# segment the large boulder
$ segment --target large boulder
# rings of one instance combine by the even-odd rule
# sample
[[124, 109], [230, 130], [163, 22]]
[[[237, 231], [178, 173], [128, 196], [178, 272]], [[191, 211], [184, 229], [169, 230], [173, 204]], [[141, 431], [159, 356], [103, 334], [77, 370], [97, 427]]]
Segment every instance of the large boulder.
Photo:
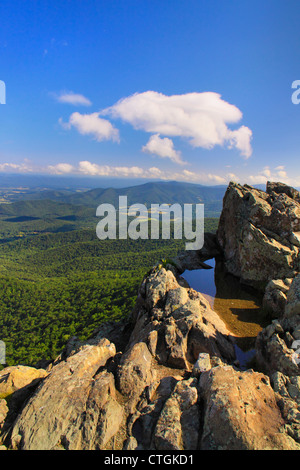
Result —
[[270, 384], [268, 376], [250, 370], [242, 372], [235, 370], [230, 366], [212, 368], [210, 371], [202, 373], [200, 380], [200, 393], [204, 403], [204, 422], [200, 449], [210, 450], [300, 450], [300, 445], [283, 430], [285, 422], [277, 405], [275, 394]]
[[223, 208], [217, 233], [218, 241], [223, 251], [226, 267], [230, 273], [238, 277], [244, 282], [264, 290], [268, 281], [275, 279], [293, 278], [300, 269], [299, 247], [300, 219], [300, 200], [295, 190], [280, 183], [268, 183], [266, 192], [259, 190], [247, 185], [242, 185], [231, 182], [228, 187], [223, 200]]
[[0, 402], [3, 406], [0, 406], [0, 428], [4, 434], [5, 434], [12, 424], [26, 401], [32, 394], [40, 382], [47, 377], [48, 373], [45, 369], [37, 369], [33, 367], [19, 365], [17, 366], [13, 366], [7, 367], [0, 372]]
[[114, 379], [112, 375], [102, 371], [98, 372], [115, 353], [115, 346], [106, 339], [101, 339], [98, 344], [88, 344], [81, 347], [78, 351], [54, 366], [48, 376], [38, 387], [17, 419], [11, 431], [11, 448], [27, 450], [75, 449], [92, 449], [103, 448], [111, 437], [117, 433], [122, 421], [122, 408], [117, 402], [115, 398]]
[[37, 384], [41, 379], [45, 378], [48, 374], [46, 370], [42, 369], [37, 369], [33, 367], [19, 365], [15, 366], [7, 367], [0, 372], [0, 398], [4, 398], [9, 397], [14, 394], [18, 391], [24, 391], [27, 387], [31, 387]]

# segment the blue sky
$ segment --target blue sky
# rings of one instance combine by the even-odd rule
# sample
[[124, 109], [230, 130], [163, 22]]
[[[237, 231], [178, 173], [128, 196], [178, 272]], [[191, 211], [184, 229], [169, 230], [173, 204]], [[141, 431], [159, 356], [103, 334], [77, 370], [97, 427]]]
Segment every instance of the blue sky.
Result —
[[6, 83], [6, 105], [0, 105], [0, 172], [37, 173], [155, 179], [173, 179], [205, 184], [223, 184], [232, 179], [250, 184], [263, 183], [269, 179], [300, 186], [300, 106], [292, 103], [292, 83], [300, 77], [300, 4], [298, 0], [227, 0], [108, 0], [104, 1], [54, 0], [2, 0], [0, 6], [0, 79]]

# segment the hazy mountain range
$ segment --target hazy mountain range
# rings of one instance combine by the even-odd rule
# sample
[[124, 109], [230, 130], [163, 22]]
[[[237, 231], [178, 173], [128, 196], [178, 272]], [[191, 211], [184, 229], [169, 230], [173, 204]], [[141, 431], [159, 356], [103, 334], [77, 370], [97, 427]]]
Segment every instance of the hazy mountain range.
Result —
[[[103, 203], [109, 203], [118, 207], [119, 200], [119, 196], [127, 196], [129, 205], [136, 203], [146, 204], [148, 208], [152, 204], [160, 204], [187, 203], [191, 204], [204, 203], [205, 207], [205, 212], [207, 217], [218, 217], [222, 208], [222, 202], [224, 194], [226, 190], [226, 186], [205, 186], [196, 184], [176, 182], [149, 182], [140, 185], [118, 188], [113, 187], [89, 189], [90, 190], [36, 188], [17, 191], [9, 194], [9, 202], [13, 203], [6, 207], [2, 205], [0, 213], [12, 216], [19, 216], [23, 215], [38, 216], [49, 214], [56, 212], [61, 213], [61, 209], [67, 210], [72, 208], [65, 205], [80, 206], [84, 206], [95, 209], [99, 205]], [[64, 208], [59, 209], [53, 202], [63, 204]], [[73, 209], [78, 214], [78, 207]]]

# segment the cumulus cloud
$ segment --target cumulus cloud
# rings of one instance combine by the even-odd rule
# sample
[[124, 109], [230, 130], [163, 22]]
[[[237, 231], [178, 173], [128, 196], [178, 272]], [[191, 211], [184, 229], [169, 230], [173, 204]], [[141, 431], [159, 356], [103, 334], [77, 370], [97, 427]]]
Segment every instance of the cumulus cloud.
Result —
[[286, 180], [288, 177], [286, 171], [282, 170], [278, 171], [277, 170], [277, 174], [279, 178], [284, 179]]
[[267, 166], [262, 169], [259, 173], [255, 175], [251, 175], [248, 177], [248, 181], [253, 184], [264, 184], [268, 181], [280, 181], [287, 184], [294, 186], [298, 186], [300, 183], [299, 179], [290, 178], [285, 170], [285, 166], [279, 165], [275, 169], [271, 169]]
[[69, 92], [62, 92], [60, 95], [56, 96], [57, 101], [61, 103], [71, 104], [72, 105], [91, 106], [92, 104], [90, 100], [83, 95], [81, 94], [77, 94], [71, 91]]
[[13, 173], [25, 173], [67, 175], [95, 176], [104, 177], [131, 178], [183, 181], [204, 184], [226, 184], [233, 181], [255, 185], [258, 184], [266, 184], [267, 181], [280, 181], [295, 187], [300, 187], [300, 178], [288, 175], [284, 166], [280, 165], [273, 169], [268, 166], [264, 167], [261, 171], [256, 174], [249, 175], [241, 174], [236, 174], [232, 172], [220, 172], [219, 174], [188, 169], [184, 169], [177, 171], [163, 170], [154, 166], [147, 168], [143, 168], [139, 166], [125, 166], [103, 165], [86, 160], [82, 160], [75, 164], [71, 164], [66, 162], [62, 162], [44, 167], [36, 165], [26, 158], [22, 163], [18, 163], [10, 162], [0, 163], [0, 172]]
[[98, 112], [90, 114], [80, 114], [79, 112], [75, 112], [70, 115], [69, 122], [65, 123], [59, 118], [59, 122], [64, 129], [71, 129], [73, 126], [81, 135], [89, 135], [93, 136], [96, 141], [100, 142], [106, 140], [110, 140], [119, 142], [119, 131], [107, 120], [100, 117]]
[[147, 144], [141, 148], [143, 152], [156, 155], [162, 158], [168, 158], [174, 162], [180, 164], [186, 164], [181, 158], [181, 152], [175, 150], [174, 145], [172, 140], [166, 137], [162, 138], [158, 135], [160, 134], [156, 134], [151, 136]]
[[34, 171], [35, 169], [26, 158], [23, 163], [19, 164], [6, 162], [0, 164], [0, 172], [20, 172], [29, 173]]
[[128, 167], [126, 166], [120, 166], [100, 165], [86, 161], [80, 161], [78, 167], [78, 172], [85, 175], [96, 176], [126, 177], [130, 177], [134, 178], [136, 177], [145, 178], [149, 178], [157, 176], [160, 172], [158, 168], [143, 169], [137, 166]]
[[47, 167], [47, 171], [53, 174], [73, 174], [91, 176], [131, 178], [138, 178], [166, 180], [171, 180], [206, 183], [209, 182], [217, 184], [225, 184], [231, 179], [219, 175], [195, 172], [185, 169], [182, 171], [178, 172], [162, 170], [156, 167], [144, 168], [136, 166], [121, 166], [101, 165], [88, 161], [81, 161], [75, 166], [65, 163], [61, 163]]
[[241, 126], [238, 130], [230, 131], [229, 132], [229, 142], [230, 140], [229, 148], [236, 147], [247, 160], [251, 155], [252, 153], [251, 141], [252, 137], [252, 132], [249, 128], [245, 126]]
[[57, 175], [62, 174], [66, 174], [71, 173], [76, 171], [75, 167], [73, 165], [66, 163], [60, 163], [56, 165], [49, 165], [47, 168], [50, 173], [57, 174]]
[[248, 127], [244, 126], [234, 130], [228, 128], [228, 124], [237, 124], [242, 118], [242, 113], [237, 107], [221, 99], [220, 95], [214, 92], [192, 93], [168, 96], [154, 91], [148, 91], [143, 93], [138, 93], [122, 99], [112, 106], [101, 111], [101, 115], [110, 117], [114, 119], [118, 118], [130, 124], [137, 130], [141, 130], [158, 135], [163, 135], [169, 137], [180, 137], [188, 140], [191, 146], [211, 149], [217, 145], [235, 148], [246, 158], [250, 157], [252, 153], [251, 143], [252, 131]]
[[213, 181], [220, 184], [224, 184], [226, 183], [226, 179], [225, 178], [218, 175], [213, 174], [209, 174], [207, 175], [208, 179], [208, 180]]
[[13, 170], [16, 169], [16, 170], [20, 169], [20, 165], [11, 163], [3, 163], [1, 164], [0, 165], [0, 171], [5, 171], [9, 169]]
[[275, 171], [277, 172], [278, 177], [283, 179], [287, 180], [288, 178], [287, 172], [285, 171], [285, 167], [282, 165], [275, 167]]

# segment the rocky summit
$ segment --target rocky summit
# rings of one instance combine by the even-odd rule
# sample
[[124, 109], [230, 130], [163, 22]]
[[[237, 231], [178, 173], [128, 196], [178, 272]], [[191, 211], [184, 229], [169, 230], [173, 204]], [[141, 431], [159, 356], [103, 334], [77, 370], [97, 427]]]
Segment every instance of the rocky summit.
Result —
[[[199, 252], [184, 252], [169, 264], [155, 266], [144, 278], [139, 288], [135, 307], [126, 320], [102, 324], [92, 338], [82, 344], [73, 337], [57, 359], [43, 369], [21, 366], [7, 367], [0, 372], [0, 415], [1, 449], [26, 450], [167, 450], [300, 450], [300, 218], [300, 195], [296, 190], [281, 183], [267, 183], [266, 192], [231, 182], [226, 192], [217, 235], [206, 234], [204, 247]], [[193, 290], [181, 276], [185, 269], [206, 268], [205, 261], [216, 256], [222, 259], [227, 270], [242, 282], [263, 291], [265, 308], [271, 323], [260, 332], [256, 340], [256, 359], [248, 370], [241, 369], [235, 355], [235, 337], [202, 294]]]
[[229, 272], [238, 277], [244, 282], [264, 290], [267, 282], [273, 279], [282, 279], [294, 277], [295, 273], [300, 270], [300, 259], [299, 255], [300, 243], [300, 192], [281, 183], [268, 183], [265, 192], [246, 185], [242, 186], [235, 183], [230, 183], [223, 200], [223, 208], [217, 234], [218, 242], [223, 252], [226, 266]]

